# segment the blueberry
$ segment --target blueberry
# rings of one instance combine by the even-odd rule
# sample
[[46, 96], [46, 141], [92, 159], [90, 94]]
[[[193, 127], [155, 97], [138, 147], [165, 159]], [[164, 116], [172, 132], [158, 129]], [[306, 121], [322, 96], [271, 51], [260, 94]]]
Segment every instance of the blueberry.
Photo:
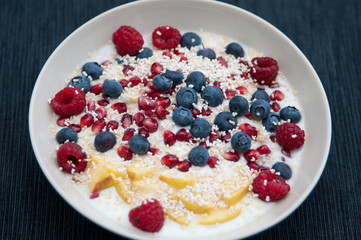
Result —
[[298, 123], [301, 119], [301, 115], [299, 111], [295, 107], [291, 106], [287, 106], [287, 107], [282, 108], [280, 112], [280, 116], [282, 120], [288, 121], [288, 120], [292, 123]]
[[229, 108], [231, 112], [233, 112], [237, 113], [237, 117], [245, 115], [248, 111], [249, 109], [249, 105], [248, 100], [241, 96], [234, 96], [229, 102]]
[[192, 32], [188, 32], [184, 34], [183, 35], [181, 39], [181, 46], [184, 47], [188, 47], [186, 48], [190, 49], [195, 46], [201, 45], [201, 39], [196, 33]]
[[261, 99], [266, 101], [269, 102], [271, 101], [269, 96], [265, 90], [256, 90], [258, 91], [254, 92], [251, 98], [251, 100], [257, 99]]
[[223, 94], [221, 90], [216, 87], [212, 86], [206, 86], [208, 87], [204, 88], [201, 94], [201, 97], [207, 102], [209, 106], [214, 107], [216, 107], [222, 104], [223, 102]]
[[229, 54], [233, 55], [236, 58], [245, 56], [244, 55], [244, 51], [241, 45], [237, 43], [231, 43], [226, 46], [226, 53]]
[[91, 86], [90, 83], [90, 79], [84, 75], [80, 75], [71, 79], [68, 85], [68, 86], [72, 86], [79, 89], [83, 90], [84, 92], [85, 93], [89, 92]]
[[206, 49], [202, 49], [197, 52], [197, 56], [202, 56], [204, 58], [209, 58], [211, 60], [216, 59], [216, 53], [214, 52], [215, 51], [209, 48], [204, 48]]
[[123, 64], [124, 62], [124, 60], [117, 58], [115, 58], [115, 61], [119, 64]]
[[230, 112], [222, 112], [217, 114], [214, 120], [214, 124], [217, 125], [218, 129], [221, 131], [227, 131], [236, 127], [237, 125], [237, 118]]
[[178, 105], [187, 108], [192, 108], [193, 106], [193, 104], [197, 104], [198, 100], [198, 98], [197, 94], [194, 90], [194, 89], [187, 87], [183, 87], [177, 92], [176, 97], [176, 101]]
[[77, 134], [73, 129], [67, 128], [62, 128], [56, 135], [56, 140], [59, 144], [63, 144], [66, 141], [72, 142], [76, 143], [78, 139], [78, 135]]
[[84, 73], [85, 71], [87, 75], [91, 77], [92, 80], [96, 80], [99, 79], [103, 72], [103, 70], [101, 66], [98, 63], [94, 62], [88, 62], [83, 65], [82, 70]]
[[102, 86], [102, 92], [104, 96], [105, 97], [114, 98], [118, 98], [121, 94], [123, 91], [123, 89], [120, 83], [117, 81], [113, 79], [109, 79], [111, 80], [105, 80]]
[[188, 158], [189, 160], [193, 165], [202, 167], [206, 165], [207, 165], [209, 159], [209, 155], [208, 151], [204, 148], [199, 146], [195, 147], [189, 152]]
[[181, 126], [186, 126], [190, 125], [193, 120], [193, 116], [191, 111], [187, 108], [181, 106], [174, 110], [174, 111], [172, 115], [172, 119], [175, 123], [176, 125]]
[[172, 85], [172, 81], [169, 79], [163, 74], [158, 74], [160, 75], [156, 75], [153, 79], [153, 85], [155, 89], [161, 92], [167, 92], [171, 89]]
[[277, 162], [271, 167], [277, 172], [279, 172], [281, 177], [286, 180], [290, 179], [292, 175], [292, 168], [291, 170], [290, 166], [283, 162]]
[[201, 92], [202, 88], [202, 87], [206, 85], [206, 81], [203, 73], [198, 71], [195, 71], [191, 73], [187, 76], [186, 82], [188, 87], [191, 85], [192, 85], [192, 88], [197, 92]]
[[153, 52], [150, 48], [144, 47], [142, 51], [141, 51], [136, 55], [136, 59], [145, 59], [150, 57], [153, 56]]
[[251, 138], [244, 132], [237, 132], [232, 136], [231, 141], [232, 148], [236, 151], [240, 153], [243, 153], [249, 150], [251, 146]]
[[166, 70], [165, 75], [168, 78], [172, 81], [174, 87], [175, 86], [181, 84], [183, 82], [184, 76], [182, 72], [178, 70], [174, 71]]
[[108, 150], [112, 149], [116, 143], [116, 138], [114, 134], [110, 132], [105, 131], [100, 133], [95, 137], [94, 144], [94, 145], [97, 151], [101, 152], [105, 152]]
[[148, 154], [146, 153], [150, 150], [150, 145], [147, 139], [147, 138], [142, 135], [135, 135], [131, 137], [129, 141], [129, 147], [133, 153], [140, 155]]
[[211, 129], [209, 122], [205, 119], [201, 118], [196, 118], [198, 119], [193, 120], [192, 124], [191, 122], [191, 127], [190, 132], [193, 137], [198, 138], [203, 138], [207, 137], [210, 133]]
[[262, 124], [268, 132], [275, 132], [277, 128], [280, 125], [278, 125], [281, 121], [281, 120], [280, 116], [276, 113], [270, 113], [266, 118], [262, 120]]
[[255, 120], [262, 120], [266, 118], [270, 112], [270, 107], [269, 103], [264, 100], [260, 99], [258, 99], [252, 103], [250, 108], [250, 112], [252, 116]]

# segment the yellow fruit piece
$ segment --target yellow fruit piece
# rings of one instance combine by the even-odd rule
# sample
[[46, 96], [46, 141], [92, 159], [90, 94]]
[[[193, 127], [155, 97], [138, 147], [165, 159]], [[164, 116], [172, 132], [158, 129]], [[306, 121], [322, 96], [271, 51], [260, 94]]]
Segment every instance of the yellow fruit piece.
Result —
[[117, 179], [113, 181], [114, 186], [117, 192], [122, 198], [126, 203], [130, 203], [130, 196], [128, 187], [126, 185], [125, 181]]
[[89, 164], [92, 164], [92, 162], [95, 162], [93, 163], [98, 164], [102, 161], [100, 157], [93, 155], [89, 157], [91, 161], [90, 160]]
[[182, 189], [188, 186], [194, 186], [195, 182], [191, 178], [187, 177], [183, 178], [175, 177], [168, 175], [162, 175], [158, 178], [162, 181], [173, 187], [180, 189]]
[[182, 225], [185, 225], [187, 226], [191, 223], [188, 221], [186, 221], [186, 217], [182, 216], [182, 217], [177, 216], [173, 213], [169, 211], [165, 211], [165, 214], [172, 220]]
[[124, 179], [126, 179], [127, 176], [125, 171], [120, 171], [117, 169], [113, 167], [109, 167], [111, 168], [107, 168], [107, 170], [110, 174], [114, 174], [115, 178], [119, 178], [120, 177]]
[[98, 164], [96, 165], [90, 165], [89, 170], [90, 177], [89, 188], [91, 192], [97, 192], [103, 190], [112, 186], [113, 184], [111, 175], [109, 173], [104, 165]]
[[182, 202], [187, 210], [191, 211], [197, 214], [209, 213], [213, 208], [213, 204], [204, 205], [200, 204], [197, 202], [192, 202], [184, 199], [178, 196], [176, 196], [175, 199], [178, 200], [182, 201]]
[[237, 209], [232, 209], [226, 208], [228, 209], [215, 209], [211, 211], [206, 215], [200, 217], [199, 219], [199, 223], [202, 225], [209, 225], [213, 224], [222, 223], [229, 221], [237, 217], [241, 212], [241, 210]]
[[248, 189], [248, 184], [247, 186], [239, 189], [232, 192], [227, 196], [224, 196], [223, 201], [229, 206], [235, 205], [237, 203], [249, 192]]
[[126, 168], [129, 178], [133, 181], [143, 179], [141, 178], [149, 176], [153, 174], [158, 170], [156, 169], [147, 167], [143, 167], [127, 166]]
[[149, 182], [142, 180], [137, 180], [132, 182], [132, 186], [133, 190], [148, 192], [153, 192], [157, 191], [161, 189], [161, 185], [159, 183], [155, 182]]

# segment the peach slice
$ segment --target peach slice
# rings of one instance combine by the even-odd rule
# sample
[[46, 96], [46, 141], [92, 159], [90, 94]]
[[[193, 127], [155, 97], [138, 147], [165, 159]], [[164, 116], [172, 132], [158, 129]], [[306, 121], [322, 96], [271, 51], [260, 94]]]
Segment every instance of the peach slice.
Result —
[[130, 198], [129, 189], [124, 180], [121, 180], [117, 179], [113, 181], [114, 186], [116, 190], [119, 195], [126, 203], [130, 203]]
[[130, 165], [131, 166], [127, 166], [126, 168], [129, 178], [133, 181], [143, 179], [141, 178], [149, 176], [153, 174], [158, 170], [156, 168], [142, 167], [137, 167]]
[[194, 180], [188, 177], [181, 178], [172, 176], [168, 174], [167, 175], [163, 175], [159, 176], [159, 179], [162, 181], [175, 188], [182, 189], [188, 186], [194, 186], [195, 183]]
[[89, 170], [90, 177], [89, 188], [92, 193], [100, 191], [110, 187], [113, 185], [112, 177], [111, 176], [104, 165], [98, 164], [94, 165], [90, 165]]
[[241, 212], [241, 210], [239, 209], [231, 208], [233, 209], [227, 208], [225, 209], [215, 209], [211, 211], [206, 215], [202, 215], [199, 219], [199, 223], [202, 225], [210, 225], [219, 223], [223, 223], [231, 220], [237, 217]]

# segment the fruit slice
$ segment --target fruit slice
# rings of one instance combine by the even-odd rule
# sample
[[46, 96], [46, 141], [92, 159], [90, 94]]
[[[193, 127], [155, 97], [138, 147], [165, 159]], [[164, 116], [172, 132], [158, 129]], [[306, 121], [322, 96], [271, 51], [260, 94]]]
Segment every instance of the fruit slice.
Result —
[[129, 178], [133, 181], [142, 179], [142, 178], [150, 175], [156, 172], [158, 170], [154, 168], [144, 167], [140, 167], [130, 166], [132, 165], [126, 167], [126, 168]]
[[147, 192], [153, 192], [157, 191], [161, 189], [161, 186], [159, 182], [150, 182], [142, 180], [137, 180], [132, 182], [132, 186], [133, 190]]
[[130, 203], [130, 198], [129, 189], [124, 180], [121, 179], [121, 180], [118, 179], [113, 181], [114, 186], [117, 192], [122, 198], [126, 203]]
[[[119, 169], [114, 166], [109, 166], [107, 165], [106, 169], [109, 174], [113, 174], [114, 175], [113, 177], [117, 178], [122, 177], [120, 178], [126, 179], [127, 177], [126, 171], [123, 169]], [[90, 168], [93, 164], [94, 163], [97, 165], [103, 164], [105, 166], [102, 158], [96, 155], [94, 155], [90, 156], [90, 158], [91, 160], [88, 165]]]
[[187, 226], [191, 223], [188, 221], [186, 221], [186, 217], [184, 216], [179, 216], [175, 215], [175, 213], [168, 210], [166, 210], [165, 213], [170, 219], [182, 225], [185, 225]]
[[89, 172], [90, 176], [89, 189], [92, 193], [97, 192], [103, 190], [112, 186], [113, 184], [112, 178], [110, 174], [107, 170], [105, 166], [100, 164], [95, 164], [97, 165], [90, 165]]
[[188, 186], [194, 186], [195, 182], [191, 178], [187, 177], [181, 178], [172, 176], [168, 174], [166, 175], [162, 175], [158, 178], [162, 181], [175, 188], [182, 189]]
[[178, 196], [175, 196], [175, 199], [182, 202], [187, 210], [191, 211], [197, 214], [200, 214], [207, 213], [211, 212], [214, 207], [213, 204], [204, 205], [197, 202], [194, 202], [190, 201]]
[[240, 189], [233, 191], [229, 194], [224, 196], [223, 197], [224, 202], [229, 206], [235, 205], [237, 203], [249, 192], [248, 189], [249, 185], [245, 186], [247, 187], [241, 187]]
[[222, 223], [229, 221], [237, 217], [241, 212], [241, 210], [232, 208], [232, 209], [227, 208], [225, 209], [215, 209], [211, 211], [206, 215], [200, 217], [199, 219], [199, 223], [202, 225], [209, 225], [213, 224]]

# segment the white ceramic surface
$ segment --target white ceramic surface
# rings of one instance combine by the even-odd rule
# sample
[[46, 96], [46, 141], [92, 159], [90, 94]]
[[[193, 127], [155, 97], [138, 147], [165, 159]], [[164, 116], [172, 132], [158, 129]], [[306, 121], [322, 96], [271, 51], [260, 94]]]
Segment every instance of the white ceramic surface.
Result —
[[[142, 232], [128, 225], [124, 226], [115, 221], [110, 219], [87, 203], [63, 173], [59, 171], [55, 158], [55, 150], [56, 144], [50, 131], [49, 127], [55, 120], [47, 101], [57, 92], [64, 87], [64, 81], [75, 68], [86, 59], [88, 52], [94, 51], [111, 39], [112, 33], [121, 25], [131, 25], [143, 34], [149, 34], [158, 26], [169, 25], [182, 30], [205, 31], [225, 35], [276, 59], [282, 72], [288, 79], [293, 89], [297, 90], [301, 104], [305, 123], [306, 141], [303, 157], [298, 173], [294, 177], [290, 194], [281, 203], [276, 205], [254, 224], [250, 224], [215, 236], [202, 237], [195, 235], [194, 239], [234, 239], [246, 237], [267, 229], [285, 218], [290, 214], [302, 203], [312, 190], [320, 177], [326, 163], [330, 145], [331, 135], [331, 120], [328, 102], [322, 85], [316, 73], [304, 55], [287, 37], [274, 27], [260, 18], [242, 9], [214, 1], [194, 0], [185, 1], [163, 0], [147, 0], [124, 5], [108, 11], [91, 20], [75, 31], [61, 43], [49, 58], [42, 70], [35, 85], [30, 103], [29, 124], [31, 139], [34, 151], [39, 164], [49, 181], [62, 197], [79, 212], [91, 220], [105, 228], [119, 234], [136, 239], [158, 239], [153, 234]], [[181, 235], [175, 236], [164, 236], [160, 239], [182, 239]]]

